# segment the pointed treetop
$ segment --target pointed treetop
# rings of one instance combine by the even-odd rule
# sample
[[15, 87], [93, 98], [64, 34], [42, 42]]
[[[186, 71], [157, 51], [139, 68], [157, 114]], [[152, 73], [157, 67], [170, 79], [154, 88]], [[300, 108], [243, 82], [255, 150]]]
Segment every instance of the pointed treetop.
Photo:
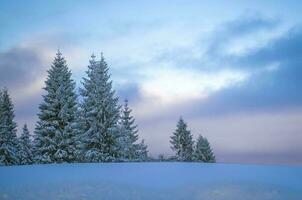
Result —
[[180, 124], [178, 125], [183, 125], [187, 126], [187, 125], [182, 116], [180, 116], [179, 119], [178, 123]]
[[62, 55], [62, 54], [59, 48], [57, 50], [56, 56], [57, 54], [57, 57], [61, 57]]
[[123, 111], [125, 115], [124, 117], [128, 117], [133, 118], [129, 115], [131, 114], [129, 113], [133, 111], [129, 108], [128, 104], [128, 100], [127, 97], [124, 101], [124, 106]]
[[26, 122], [23, 127], [23, 134], [27, 135], [29, 138], [31, 136], [30, 132], [29, 132]]
[[23, 129], [27, 129], [27, 124], [25, 123], [23, 127]]
[[26, 122], [23, 127], [23, 132], [24, 132], [28, 133], [26, 132], [30, 133], [29, 132]]
[[101, 61], [102, 61], [106, 60], [104, 58], [103, 52], [101, 52]]
[[95, 60], [96, 57], [94, 53], [93, 52], [91, 56], [92, 60]]
[[55, 56], [52, 64], [55, 65], [57, 65], [57, 63], [60, 63], [64, 65], [66, 64], [66, 61], [63, 56], [62, 53], [58, 47], [56, 54], [56, 56]]

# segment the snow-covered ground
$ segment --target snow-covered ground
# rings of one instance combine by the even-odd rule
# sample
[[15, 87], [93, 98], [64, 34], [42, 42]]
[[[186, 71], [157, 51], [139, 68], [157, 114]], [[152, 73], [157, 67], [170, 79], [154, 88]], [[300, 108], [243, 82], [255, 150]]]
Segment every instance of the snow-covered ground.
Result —
[[179, 199], [222, 200], [235, 200], [239, 199], [248, 200], [252, 199], [259, 200], [277, 200], [281, 199], [288, 200], [294, 199], [298, 200], [302, 200], [302, 167], [295, 167], [259, 165], [217, 164], [181, 163], [108, 163], [100, 164], [62, 164], [44, 165], [0, 167], [0, 199], [39, 200], [61, 200], [75, 199], [79, 200], [98, 199], [117, 199], [121, 200], [132, 199], [171, 199], [175, 200]]

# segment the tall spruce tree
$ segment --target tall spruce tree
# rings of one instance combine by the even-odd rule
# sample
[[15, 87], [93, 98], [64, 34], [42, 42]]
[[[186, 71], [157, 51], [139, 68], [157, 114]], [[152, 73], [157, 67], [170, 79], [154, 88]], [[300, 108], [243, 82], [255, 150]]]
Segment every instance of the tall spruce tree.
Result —
[[1, 92], [0, 97], [0, 165], [13, 165], [18, 164], [17, 138], [16, 133], [17, 124], [14, 121], [14, 116], [13, 105], [9, 95], [7, 89], [3, 89], [5, 90]]
[[212, 163], [216, 162], [216, 160], [213, 152], [207, 139], [207, 138], [204, 137], [200, 135], [199, 136], [197, 140], [194, 152], [194, 160], [199, 162]]
[[23, 126], [23, 130], [21, 135], [19, 139], [18, 140], [18, 150], [19, 160], [19, 164], [24, 165], [32, 164], [34, 161], [33, 153], [33, 149], [32, 142], [30, 138], [30, 134], [26, 124]]
[[75, 83], [71, 78], [71, 72], [68, 68], [65, 60], [60, 51], [58, 51], [49, 71], [47, 79], [45, 82], [46, 86], [44, 88], [46, 93], [43, 97], [43, 102], [39, 105], [40, 113], [38, 114], [39, 120], [36, 125], [34, 142], [35, 146], [35, 158], [37, 163], [51, 163], [72, 162], [76, 161], [76, 157], [75, 153], [76, 147], [77, 122], [76, 118], [77, 110], [77, 97], [75, 93]]
[[102, 53], [100, 62], [95, 61], [95, 55], [92, 55], [87, 72], [87, 78], [84, 78], [83, 82], [83, 86], [80, 90], [82, 97], [81, 109], [83, 113], [83, 119], [85, 120], [83, 128], [83, 132], [81, 138], [83, 159], [87, 162], [105, 162], [116, 161], [119, 156], [118, 150], [119, 148], [117, 138], [119, 134], [117, 125], [119, 118], [119, 112], [118, 99], [115, 95], [115, 92], [112, 87], [112, 81], [110, 80], [110, 76], [108, 72], [109, 69]]
[[193, 146], [194, 144], [192, 135], [190, 131], [188, 130], [187, 129], [187, 125], [182, 118], [181, 116], [178, 122], [177, 127], [172, 136], [170, 141], [172, 146], [171, 145], [172, 150], [176, 153], [176, 156], [177, 160], [182, 161], [191, 161], [193, 158]]

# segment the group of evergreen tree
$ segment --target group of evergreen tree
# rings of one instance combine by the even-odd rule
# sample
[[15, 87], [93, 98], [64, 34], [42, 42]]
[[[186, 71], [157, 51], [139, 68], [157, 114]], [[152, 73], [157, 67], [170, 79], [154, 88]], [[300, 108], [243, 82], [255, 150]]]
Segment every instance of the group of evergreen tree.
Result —
[[30, 139], [30, 135], [26, 125], [24, 125], [22, 134], [18, 139], [17, 134], [17, 125], [14, 119], [14, 114], [13, 105], [9, 95], [7, 89], [5, 89], [0, 91], [0, 165], [12, 165], [25, 164], [29, 164], [33, 163], [33, 148], [32, 143]]
[[[75, 81], [71, 78], [72, 74], [59, 50], [48, 72], [48, 76], [45, 82], [43, 100], [39, 107], [38, 121], [32, 138], [25, 123], [21, 136], [17, 138], [17, 125], [14, 119], [14, 113], [13, 104], [8, 93], [7, 89], [0, 90], [0, 165], [11, 165], [41, 163], [63, 163], [86, 162], [112, 162], [135, 161], [144, 161], [149, 160], [147, 146], [143, 140], [139, 141], [138, 130], [135, 120], [128, 105], [128, 100], [125, 100], [123, 107], [119, 105], [119, 100], [112, 87], [112, 82], [110, 79], [109, 68], [102, 54], [100, 61], [96, 60], [93, 54], [86, 72], [87, 77], [83, 78], [82, 86], [79, 92], [80, 96], [77, 95]], [[171, 137], [171, 148], [176, 154], [175, 160], [182, 161], [215, 162], [215, 157], [208, 141], [205, 137], [199, 136], [196, 142], [193, 141], [193, 137], [182, 117], [178, 122], [176, 130]]]
[[214, 154], [207, 139], [208, 138], [202, 137], [204, 136], [199, 135], [196, 142], [193, 141], [193, 136], [190, 130], [189, 131], [187, 125], [184, 121], [182, 117], [180, 117], [179, 121], [178, 121], [176, 130], [174, 131], [170, 141], [172, 150], [175, 152], [175, 159], [179, 161], [191, 161], [211, 163], [216, 162]]
[[58, 51], [50, 69], [45, 83], [43, 101], [39, 107], [38, 121], [34, 133], [32, 141], [26, 125], [24, 126], [22, 135], [18, 138], [16, 134], [17, 130], [17, 126], [14, 120], [14, 116], [13, 105], [6, 89], [0, 93], [0, 165], [10, 165], [40, 163], [105, 162], [128, 161], [146, 161], [148, 158], [148, 151], [143, 139], [139, 143], [138, 131], [135, 121], [128, 106], [128, 101], [121, 107], [113, 89], [108, 67], [102, 54], [100, 61], [96, 61], [93, 54], [86, 73], [87, 77], [83, 79], [83, 86], [80, 90], [80, 99], [75, 92], [75, 83], [71, 77], [71, 73], [62, 54]]

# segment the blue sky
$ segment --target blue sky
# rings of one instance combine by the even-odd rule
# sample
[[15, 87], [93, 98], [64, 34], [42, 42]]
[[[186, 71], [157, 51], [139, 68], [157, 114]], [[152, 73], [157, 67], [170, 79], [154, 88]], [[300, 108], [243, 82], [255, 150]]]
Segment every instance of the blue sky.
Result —
[[47, 3], [40, 1], [0, 1], [0, 85], [8, 87], [15, 104], [16, 119], [20, 127], [26, 122], [33, 131], [47, 70], [58, 48], [62, 50], [79, 88], [87, 66], [90, 55], [94, 53], [99, 56], [102, 51], [108, 63], [116, 91], [121, 100], [128, 98], [140, 129], [141, 137], [145, 139], [153, 156], [162, 153], [171, 155], [169, 138], [175, 128], [177, 120], [181, 114], [187, 122], [195, 137], [199, 134], [205, 135], [210, 141], [219, 161], [230, 162], [302, 163], [302, 95], [301, 91], [302, 63], [302, 44], [301, 3], [297, 1], [148, 1], [52, 1]]

